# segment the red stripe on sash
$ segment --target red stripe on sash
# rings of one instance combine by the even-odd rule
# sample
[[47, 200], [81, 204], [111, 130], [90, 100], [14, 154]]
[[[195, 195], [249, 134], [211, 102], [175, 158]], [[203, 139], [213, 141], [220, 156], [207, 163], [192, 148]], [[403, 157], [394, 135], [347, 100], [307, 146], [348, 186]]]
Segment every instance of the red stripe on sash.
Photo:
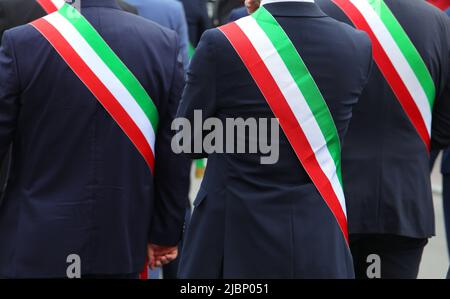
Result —
[[275, 116], [279, 119], [279, 123], [305, 170], [307, 172], [336, 219], [341, 230], [348, 243], [348, 230], [346, 217], [330, 182], [318, 163], [315, 154], [280, 89], [266, 66], [250, 41], [236, 23], [231, 23], [219, 28], [226, 36], [238, 54], [258, 86]]
[[397, 98], [408, 117], [424, 143], [428, 151], [430, 151], [430, 136], [424, 120], [412, 96], [382, 46], [368, 23], [358, 9], [348, 0], [332, 0], [350, 19], [357, 28], [366, 32], [369, 36], [372, 42], [373, 52], [373, 57], [381, 72]]
[[435, 6], [441, 9], [441, 10], [445, 10], [449, 8], [450, 6], [449, 0], [428, 0], [428, 2], [429, 2]]
[[58, 10], [58, 9], [51, 0], [37, 0], [37, 1], [45, 11], [48, 14], [52, 13]]
[[64, 38], [50, 23], [42, 18], [31, 23], [50, 43], [63, 59], [103, 106], [132, 142], [144, 158], [152, 173], [154, 169], [154, 155], [149, 145], [144, 136], [135, 123], [116, 99], [101, 81]]

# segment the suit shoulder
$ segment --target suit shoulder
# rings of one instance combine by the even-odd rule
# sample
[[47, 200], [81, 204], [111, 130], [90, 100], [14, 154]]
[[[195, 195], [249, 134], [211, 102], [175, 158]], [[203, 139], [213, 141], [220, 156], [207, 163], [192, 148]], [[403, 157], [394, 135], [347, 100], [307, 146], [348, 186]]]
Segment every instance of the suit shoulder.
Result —
[[160, 60], [165, 62], [165, 59], [171, 59], [177, 55], [180, 47], [179, 44], [180, 43], [179, 38], [176, 32], [168, 28], [162, 26], [152, 21], [139, 16], [134, 15], [123, 12], [127, 17], [120, 22], [119, 21], [120, 26], [117, 26], [117, 19], [114, 19], [115, 35], [120, 35], [124, 45], [130, 45], [123, 48], [129, 51], [134, 51], [133, 48], [138, 46], [142, 50], [158, 51], [160, 54]]
[[30, 44], [37, 41], [38, 39], [42, 39], [42, 36], [32, 25], [28, 24], [24, 24], [26, 25], [21, 25], [10, 29], [5, 31], [3, 36], [4, 38], [6, 37], [16, 45], [19, 47], [21, 47], [23, 43]]
[[228, 39], [226, 37], [220, 29], [220, 27], [218, 28], [214, 28], [206, 30], [202, 35], [201, 40], [202, 43], [206, 44], [210, 47], [213, 47], [222, 48], [223, 45], [229, 43]]
[[335, 34], [340, 34], [335, 36], [340, 39], [345, 38], [349, 40], [353, 41], [362, 45], [370, 46], [371, 44], [370, 38], [366, 32], [355, 28], [347, 23], [336, 20], [328, 16], [328, 20], [332, 23], [333, 30], [335, 30]]
[[363, 31], [354, 28], [346, 23], [338, 21], [329, 17], [325, 20], [328, 22], [328, 26], [323, 26], [323, 36], [326, 36], [327, 43], [330, 48], [330, 54], [336, 55], [346, 61], [353, 61], [355, 66], [360, 64], [365, 66], [370, 64], [372, 60], [372, 43], [367, 33]]
[[372, 44], [369, 36], [366, 32], [362, 30], [356, 29], [346, 24], [345, 25], [350, 28], [347, 29], [351, 31], [351, 33], [350, 33], [355, 40], [356, 41], [362, 45], [366, 46], [367, 47], [371, 47]]
[[[124, 18], [120, 21], [121, 27], [124, 32], [137, 32], [141, 36], [145, 37], [146, 40], [150, 40], [156, 36], [172, 41], [177, 39], [177, 34], [172, 30], [168, 28], [162, 26], [155, 22], [140, 16], [121, 11], [121, 18]], [[118, 18], [113, 21], [117, 22]]]
[[221, 36], [223, 36], [223, 34], [220, 29], [222, 27], [216, 27], [218, 28], [214, 28], [206, 30], [201, 37], [209, 40], [215, 40], [220, 39]]

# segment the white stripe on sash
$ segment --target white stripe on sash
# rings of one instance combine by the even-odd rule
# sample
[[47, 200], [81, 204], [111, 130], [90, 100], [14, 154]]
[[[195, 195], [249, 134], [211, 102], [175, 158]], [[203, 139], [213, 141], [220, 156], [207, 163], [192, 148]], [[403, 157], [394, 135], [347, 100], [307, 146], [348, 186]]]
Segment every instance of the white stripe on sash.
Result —
[[432, 113], [428, 99], [426, 94], [413, 70], [390, 33], [380, 18], [376, 13], [373, 8], [367, 1], [355, 0], [350, 0], [357, 9], [359, 10], [366, 20], [397, 71], [408, 90], [412, 96], [423, 118], [429, 134], [431, 135], [431, 131]]
[[144, 136], [151, 148], [154, 155], [155, 155], [155, 133], [151, 124], [144, 112], [132, 96], [127, 89], [108, 67], [70, 22], [64, 18], [60, 13], [54, 13], [44, 17], [49, 23], [57, 29], [83, 60], [117, 100], [128, 114], [134, 121]]
[[326, 141], [318, 124], [303, 95], [277, 51], [265, 33], [257, 23], [253, 17], [245, 17], [235, 22], [248, 38], [262, 59], [280, 89], [308, 140], [311, 147], [315, 153], [317, 161], [320, 165], [322, 170], [328, 178], [344, 212], [346, 216], [346, 204], [342, 186], [337, 175], [336, 166], [332, 157], [328, 149]]

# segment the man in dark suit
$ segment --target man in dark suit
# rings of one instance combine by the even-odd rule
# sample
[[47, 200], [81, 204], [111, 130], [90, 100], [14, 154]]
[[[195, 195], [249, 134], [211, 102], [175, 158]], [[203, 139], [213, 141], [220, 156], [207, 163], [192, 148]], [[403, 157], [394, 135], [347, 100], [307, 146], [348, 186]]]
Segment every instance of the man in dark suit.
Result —
[[[195, 208], [186, 236], [180, 263], [179, 278], [350, 278], [354, 277], [352, 260], [343, 229], [338, 223], [297, 157], [285, 134], [281, 133], [270, 142], [279, 146], [279, 160], [273, 164], [260, 164], [261, 153], [248, 153], [242, 154], [214, 152], [208, 155], [206, 151], [188, 155], [193, 158], [208, 158], [207, 169], [198, 195], [194, 203]], [[301, 0], [289, 2], [274, 1], [263, 6], [274, 16], [293, 43], [292, 49], [299, 52], [321, 92], [331, 112], [324, 111], [337, 126], [336, 140], [344, 138], [353, 108], [369, 76], [371, 65], [371, 46], [367, 35], [328, 17], [313, 2]], [[274, 114], [248, 70], [221, 29], [211, 29], [204, 34], [191, 63], [186, 86], [177, 116], [193, 121], [194, 110], [201, 110], [204, 119], [214, 117], [225, 123], [226, 119], [265, 120], [274, 120]], [[245, 148], [249, 149], [249, 143], [257, 137], [246, 131], [244, 135], [225, 142], [224, 148], [238, 140], [245, 140]], [[197, 139], [203, 132], [196, 130], [191, 134]], [[351, 48], [346, 45], [360, 45]]]
[[[46, 14], [45, 12], [36, 0], [0, 0], [0, 43], [5, 30], [21, 25], [26, 24], [43, 16]], [[8, 153], [3, 160], [0, 160], [0, 206], [2, 201], [3, 196], [6, 186], [11, 163], [10, 153]], [[137, 11], [133, 6], [121, 0], [117, 1], [123, 10], [137, 15]]]
[[211, 19], [209, 18], [206, 4], [206, 0], [179, 0], [182, 2], [186, 16], [189, 32], [189, 39], [193, 48], [197, 47], [197, 45], [203, 32], [210, 28], [211, 28]]
[[165, 263], [176, 256], [176, 247], [181, 237], [189, 179], [189, 161], [173, 154], [170, 144], [172, 135], [170, 127], [175, 115], [184, 81], [177, 34], [154, 23], [123, 11], [114, 0], [82, 0], [81, 12], [135, 76], [155, 104], [159, 118], [155, 149], [156, 157], [153, 175], [140, 153], [112, 117], [71, 69], [42, 34], [29, 24], [17, 27], [4, 33], [0, 57], [0, 158], [4, 155], [10, 143], [14, 141], [14, 157], [10, 180], [0, 212], [0, 277], [20, 278], [65, 277], [70, 255], [79, 255], [82, 276], [135, 277], [142, 269], [147, 256], [147, 244], [153, 264]]
[[[427, 103], [421, 107], [420, 117], [410, 115], [411, 108], [419, 103], [417, 95], [421, 88], [419, 84], [412, 88], [408, 84], [409, 92], [415, 92], [415, 104], [405, 104], [409, 94], [400, 91], [404, 78], [388, 82], [387, 76], [404, 71], [404, 66], [386, 71], [387, 60], [381, 57], [399, 46], [394, 46], [388, 50], [377, 47], [374, 55], [377, 65], [354, 113], [343, 149], [343, 174], [348, 208], [350, 241], [355, 264], [357, 278], [367, 278], [368, 256], [372, 254], [379, 254], [381, 261], [381, 278], [416, 278], [424, 248], [428, 239], [435, 234], [435, 228], [431, 186], [429, 171], [429, 149], [440, 149], [450, 145], [450, 95], [449, 91], [450, 71], [450, 27], [449, 20], [445, 14], [424, 1], [416, 0], [387, 0], [369, 4], [362, 2], [318, 0], [316, 1], [327, 14], [341, 21], [357, 27], [364, 26], [364, 18], [350, 18], [349, 15], [364, 10], [366, 14], [372, 11], [371, 5], [378, 5], [374, 12], [381, 10], [385, 18], [392, 14], [397, 20], [389, 24], [399, 23], [391, 42], [385, 37], [391, 33], [384, 33], [383, 42], [379, 45], [392, 45], [399, 42], [413, 44], [407, 48], [420, 59], [417, 60], [424, 66], [421, 72], [422, 76], [429, 74], [429, 82], [427, 90], [435, 90], [429, 100], [434, 103], [434, 109]], [[429, 131], [419, 130], [422, 117]], [[385, 26], [382, 21], [371, 31], [376, 32]], [[398, 30], [400, 25], [406, 33], [407, 38], [396, 39], [404, 34]], [[371, 24], [378, 19], [373, 12], [370, 20]], [[359, 7], [351, 12], [351, 7]], [[424, 143], [424, 136], [429, 139]], [[427, 109], [427, 114], [421, 113]]]

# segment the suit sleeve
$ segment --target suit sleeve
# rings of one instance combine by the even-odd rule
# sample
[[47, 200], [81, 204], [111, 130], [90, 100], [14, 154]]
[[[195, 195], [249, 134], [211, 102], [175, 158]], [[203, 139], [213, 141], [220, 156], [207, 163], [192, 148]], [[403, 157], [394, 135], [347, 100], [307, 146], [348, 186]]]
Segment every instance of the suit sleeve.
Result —
[[[186, 209], [188, 202], [188, 195], [190, 183], [190, 167], [191, 161], [182, 155], [176, 155], [171, 148], [171, 143], [174, 133], [171, 129], [171, 124], [175, 117], [184, 84], [184, 72], [181, 58], [177, 50], [177, 55], [173, 73], [169, 100], [160, 111], [159, 126], [156, 138], [156, 146], [155, 175], [154, 179], [155, 191], [154, 213], [152, 219], [150, 230], [149, 243], [165, 246], [173, 246], [177, 245], [181, 238], [183, 229]], [[177, 42], [176, 49], [179, 48]]]
[[450, 41], [450, 19], [447, 18], [445, 24], [445, 39], [447, 42], [447, 52], [446, 57], [443, 68], [446, 72], [446, 76], [444, 80], [444, 87], [442, 92], [436, 100], [433, 111], [432, 131], [431, 146], [432, 150], [438, 150], [446, 148], [450, 146]]
[[19, 102], [20, 90], [18, 74], [15, 61], [13, 47], [9, 37], [8, 32], [3, 35], [2, 45], [0, 48], [0, 160], [2, 160], [12, 141], [14, 132], [15, 131], [19, 108]]
[[191, 149], [186, 155], [192, 159], [200, 159], [208, 156], [202, 149], [194, 150], [195, 141], [203, 141], [203, 137], [204, 133], [201, 126], [195, 126], [194, 115], [196, 111], [197, 115], [201, 111], [202, 117], [202, 121], [214, 115], [216, 107], [216, 69], [214, 47], [210, 38], [211, 34], [216, 28], [205, 33], [201, 39], [198, 47], [191, 62], [187, 75], [187, 80], [185, 88], [177, 115], [177, 118], [184, 118], [190, 125], [191, 132], [190, 136], [185, 135], [182, 143], [189, 142]]

